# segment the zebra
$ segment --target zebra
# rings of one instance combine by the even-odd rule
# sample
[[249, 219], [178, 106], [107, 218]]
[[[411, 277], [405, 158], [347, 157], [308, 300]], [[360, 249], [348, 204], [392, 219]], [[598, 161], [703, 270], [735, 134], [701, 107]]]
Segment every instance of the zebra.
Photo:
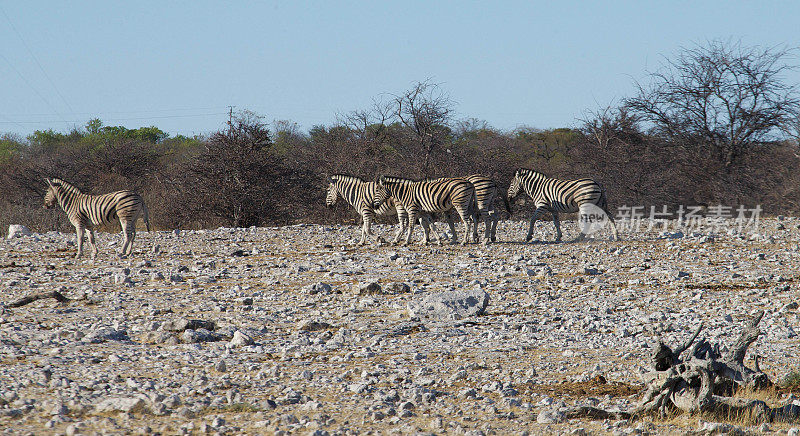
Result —
[[[373, 207], [378, 208], [391, 197], [395, 202], [408, 212], [408, 229], [404, 245], [410, 244], [414, 223], [421, 213], [446, 212], [454, 208], [464, 224], [465, 232], [462, 246], [468, 242], [470, 227], [466, 220], [472, 215], [473, 222], [477, 224], [477, 216], [474, 208], [475, 198], [475, 188], [471, 183], [463, 179], [450, 179], [416, 181], [396, 177], [381, 176], [377, 184], [384, 189], [379, 189], [373, 202]], [[440, 243], [438, 234], [434, 232], [438, 243]]]
[[[496, 230], [500, 217], [499, 213], [495, 209], [495, 200], [502, 199], [507, 212], [511, 215], [511, 208], [507, 198], [501, 190], [495, 181], [488, 177], [478, 174], [463, 177], [475, 187], [477, 209], [484, 220], [486, 225], [484, 242], [496, 242]], [[477, 222], [474, 227], [474, 238], [477, 243]]]
[[[465, 177], [458, 177], [472, 183], [475, 188], [477, 213], [485, 220], [485, 229], [484, 244], [496, 241], [496, 228], [500, 218], [499, 214], [495, 208], [495, 201], [502, 199], [506, 209], [511, 216], [511, 209], [508, 200], [495, 181], [488, 177], [478, 174], [473, 174]], [[453, 236], [453, 241], [456, 241], [455, 230], [453, 225], [451, 216], [447, 213], [445, 217], [450, 227]], [[477, 223], [474, 223], [473, 230], [473, 240], [478, 243], [478, 236]], [[448, 180], [448, 178], [442, 178], [438, 179], [429, 179], [433, 181], [442, 180]]]
[[95, 241], [94, 226], [111, 222], [115, 217], [119, 220], [122, 230], [124, 241], [120, 255], [121, 259], [132, 253], [132, 245], [135, 238], [135, 224], [138, 218], [142, 217], [148, 232], [150, 231], [149, 214], [148, 210], [140, 195], [133, 191], [125, 190], [99, 195], [91, 195], [82, 193], [79, 189], [69, 183], [59, 179], [45, 179], [48, 185], [44, 200], [44, 207], [49, 209], [54, 207], [57, 202], [67, 215], [71, 223], [76, 229], [78, 249], [75, 258], [81, 258], [83, 251], [83, 243], [84, 229], [89, 229], [89, 242], [92, 248], [92, 259], [96, 258], [98, 251]]
[[[378, 207], [373, 207], [373, 201], [378, 187], [375, 182], [367, 182], [358, 177], [344, 174], [336, 174], [328, 177], [329, 183], [326, 196], [326, 206], [331, 207], [335, 205], [339, 197], [344, 199], [357, 210], [362, 219], [361, 238], [358, 245], [364, 245], [368, 237], [372, 235], [371, 226], [377, 216], [389, 216], [397, 214], [400, 222], [400, 227], [392, 243], [398, 242], [405, 226], [403, 222], [403, 212], [396, 208], [394, 201], [390, 198]], [[380, 242], [380, 237], [376, 237], [376, 242]]]
[[[508, 198], [513, 199], [523, 190], [533, 199], [536, 208], [531, 219], [528, 233], [526, 237], [526, 243], [532, 239], [534, 224], [540, 213], [544, 210], [551, 211], [557, 235], [555, 241], [560, 241], [562, 235], [559, 224], [558, 212], [568, 213], [583, 212], [589, 204], [602, 208], [612, 225], [613, 239], [619, 240], [618, 232], [612, 216], [608, 211], [605, 190], [596, 182], [587, 178], [565, 181], [549, 178], [538, 172], [528, 169], [516, 169], [508, 191]], [[576, 241], [584, 240], [585, 235], [582, 230]]]

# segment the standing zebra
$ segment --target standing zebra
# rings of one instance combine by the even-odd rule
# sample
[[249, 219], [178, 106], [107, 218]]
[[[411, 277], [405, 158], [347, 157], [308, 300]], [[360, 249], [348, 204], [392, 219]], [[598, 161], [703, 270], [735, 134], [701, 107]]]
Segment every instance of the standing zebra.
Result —
[[[558, 212], [569, 213], [579, 212], [584, 213], [588, 205], [593, 205], [602, 209], [606, 214], [612, 226], [613, 238], [618, 240], [619, 236], [612, 216], [607, 209], [607, 201], [604, 190], [598, 183], [588, 178], [564, 181], [556, 179], [548, 178], [542, 174], [528, 169], [519, 169], [515, 172], [508, 191], [508, 197], [513, 200], [523, 189], [533, 200], [536, 207], [530, 222], [529, 232], [526, 237], [526, 243], [532, 239], [534, 224], [540, 213], [544, 210], [551, 211], [557, 233], [555, 241], [560, 241], [562, 235], [559, 224]], [[585, 236], [582, 230], [576, 241], [582, 240]]]
[[76, 230], [78, 250], [75, 258], [81, 257], [83, 250], [83, 241], [84, 229], [89, 229], [89, 241], [92, 248], [92, 259], [96, 258], [98, 251], [95, 241], [94, 226], [111, 222], [115, 217], [119, 220], [122, 230], [124, 241], [120, 256], [124, 257], [132, 253], [132, 245], [135, 238], [135, 224], [138, 218], [142, 217], [148, 233], [150, 229], [148, 210], [140, 196], [135, 191], [125, 190], [99, 195], [91, 195], [85, 194], [71, 184], [58, 179], [45, 179], [49, 186], [44, 199], [44, 207], [53, 208], [57, 202], [65, 212]]
[[[477, 213], [484, 219], [485, 227], [484, 244], [496, 241], [496, 228], [500, 218], [499, 212], [495, 209], [495, 200], [502, 199], [507, 211], [511, 216], [511, 210], [507, 198], [500, 189], [496, 182], [490, 178], [479, 174], [474, 174], [460, 178], [472, 183], [475, 189]], [[445, 218], [451, 229], [453, 241], [457, 241], [451, 216], [446, 213]], [[478, 231], [476, 222], [473, 227], [473, 240], [478, 243]], [[444, 180], [449, 180], [449, 178], [442, 178], [438, 179], [432, 179], [433, 181]]]
[[[495, 201], [501, 198], [510, 216], [511, 214], [511, 209], [507, 198], [500, 189], [496, 182], [490, 178], [478, 174], [474, 174], [463, 178], [474, 185], [476, 196], [476, 202], [479, 213], [484, 219], [486, 228], [484, 242], [496, 242], [496, 230], [500, 215], [495, 208]], [[477, 242], [477, 223], [475, 223], [474, 232], [475, 241]]]
[[376, 215], [385, 216], [390, 216], [397, 213], [400, 221], [400, 227], [392, 243], [398, 243], [404, 227], [402, 212], [397, 209], [391, 198], [377, 207], [373, 207], [373, 203], [378, 186], [373, 182], [366, 182], [359, 177], [341, 174], [336, 174], [329, 177], [326, 199], [326, 206], [331, 207], [335, 204], [340, 196], [357, 210], [362, 219], [361, 238], [358, 245], [364, 245], [368, 237], [372, 235], [371, 224], [375, 221]]
[[[462, 246], [468, 242], [470, 228], [467, 222], [468, 217], [472, 214], [473, 222], [477, 223], [477, 216], [474, 211], [475, 189], [471, 183], [463, 179], [447, 179], [418, 181], [394, 177], [381, 176], [378, 184], [385, 189], [378, 190], [372, 207], [378, 208], [386, 201], [391, 198], [408, 213], [408, 227], [405, 245], [410, 244], [415, 221], [424, 212], [430, 213], [445, 212], [455, 209], [464, 224], [465, 232]], [[434, 233], [439, 243], [438, 234]]]

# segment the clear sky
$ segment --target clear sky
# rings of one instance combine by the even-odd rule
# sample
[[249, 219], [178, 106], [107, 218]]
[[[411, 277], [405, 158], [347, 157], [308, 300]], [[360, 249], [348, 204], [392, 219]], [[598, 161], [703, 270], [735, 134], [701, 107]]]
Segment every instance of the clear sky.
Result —
[[[0, 1], [0, 131], [26, 135], [39, 128], [66, 131], [96, 116], [107, 125], [121, 125], [131, 128], [154, 125], [172, 134], [205, 134], [223, 126], [229, 105], [258, 112], [268, 120], [292, 120], [304, 131], [316, 124], [333, 124], [336, 114], [369, 107], [372, 99], [386, 93], [399, 93], [426, 79], [439, 84], [455, 103], [456, 118], [478, 118], [503, 131], [523, 126], [547, 128], [576, 126], [586, 112], [633, 94], [633, 80], [642, 78], [679, 49], [714, 39], [735, 40], [749, 46], [800, 47], [800, 2], [794, 1], [402, 1], [247, 2], [243, 1]], [[800, 82], [797, 72], [789, 81]]]

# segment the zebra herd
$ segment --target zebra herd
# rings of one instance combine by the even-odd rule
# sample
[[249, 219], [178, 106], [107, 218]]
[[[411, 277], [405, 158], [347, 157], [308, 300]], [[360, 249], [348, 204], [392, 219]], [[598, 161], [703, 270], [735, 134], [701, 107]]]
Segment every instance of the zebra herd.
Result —
[[[373, 235], [371, 225], [377, 216], [397, 215], [399, 228], [392, 243], [397, 244], [405, 231], [405, 245], [411, 242], [414, 224], [418, 219], [424, 231], [423, 245], [428, 243], [431, 225], [437, 243], [441, 242], [432, 220], [433, 214], [443, 212], [450, 228], [453, 243], [457, 242], [455, 228], [450, 213], [454, 211], [463, 224], [465, 233], [461, 245], [468, 244], [471, 233], [473, 241], [478, 242], [478, 217], [483, 218], [485, 225], [484, 244], [496, 241], [495, 233], [500, 214], [495, 206], [497, 201], [502, 201], [507, 212], [511, 215], [510, 201], [523, 191], [533, 200], [536, 209], [531, 219], [526, 242], [531, 240], [535, 222], [540, 214], [545, 211], [551, 212], [556, 230], [556, 241], [560, 241], [562, 235], [558, 219], [558, 213], [588, 212], [591, 207], [600, 208], [610, 221], [614, 239], [620, 239], [612, 215], [608, 212], [605, 190], [596, 182], [588, 178], [564, 181], [547, 177], [540, 173], [527, 169], [518, 169], [511, 181], [507, 195], [501, 192], [496, 182], [487, 177], [475, 174], [466, 177], [414, 180], [397, 177], [382, 176], [374, 183], [351, 175], [337, 174], [329, 177], [325, 204], [330, 207], [341, 197], [357, 210], [362, 219], [360, 246], [365, 244], [371, 236], [379, 243], [382, 239]], [[582, 240], [585, 236], [583, 229], [576, 240]]]
[[[435, 214], [442, 212], [450, 228], [453, 243], [458, 242], [452, 214], [461, 220], [464, 230], [462, 245], [479, 240], [478, 229], [479, 217], [485, 222], [484, 244], [496, 241], [496, 228], [501, 214], [495, 204], [502, 202], [510, 217], [511, 212], [510, 201], [524, 191], [534, 202], [536, 209], [531, 219], [526, 242], [532, 239], [534, 225], [541, 212], [548, 211], [552, 214], [556, 232], [556, 241], [560, 241], [562, 236], [558, 218], [559, 213], [585, 212], [587, 208], [596, 207], [602, 209], [611, 224], [614, 239], [620, 239], [612, 216], [608, 211], [605, 193], [599, 184], [590, 179], [558, 180], [529, 169], [518, 169], [514, 174], [507, 193], [503, 193], [496, 182], [490, 178], [477, 174], [464, 177], [414, 180], [397, 177], [382, 176], [374, 183], [355, 176], [340, 174], [329, 176], [326, 203], [330, 208], [341, 197], [358, 211], [362, 219], [360, 246], [366, 244], [369, 238], [381, 243], [381, 238], [373, 234], [371, 227], [377, 216], [397, 215], [399, 226], [392, 243], [397, 245], [405, 236], [404, 245], [411, 243], [415, 223], [420, 222], [424, 233], [423, 245], [430, 241], [431, 227], [436, 243], [441, 244], [440, 237], [433, 223]], [[75, 228], [77, 236], [77, 257], [82, 256], [84, 231], [88, 230], [93, 260], [98, 254], [93, 227], [119, 219], [124, 237], [120, 257], [130, 256], [135, 235], [135, 223], [141, 216], [149, 232], [150, 228], [148, 210], [140, 196], [135, 192], [126, 190], [100, 195], [86, 195], [76, 187], [60, 179], [46, 179], [48, 186], [44, 201], [45, 208], [52, 208], [58, 202]], [[585, 236], [583, 229], [577, 240]]]

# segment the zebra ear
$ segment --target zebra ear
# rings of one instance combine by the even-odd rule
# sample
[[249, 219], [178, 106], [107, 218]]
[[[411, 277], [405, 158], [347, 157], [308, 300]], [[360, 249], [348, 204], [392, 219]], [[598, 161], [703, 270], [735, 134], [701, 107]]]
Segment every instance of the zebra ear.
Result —
[[333, 184], [336, 181], [334, 177], [332, 176], [326, 176], [327, 179], [329, 183]]
[[45, 178], [45, 182], [46, 181], [48, 185], [52, 187], [53, 185], [51, 179], [47, 178]]
[[384, 184], [385, 176], [383, 175], [379, 175], [376, 181], [378, 184], [382, 185]]

